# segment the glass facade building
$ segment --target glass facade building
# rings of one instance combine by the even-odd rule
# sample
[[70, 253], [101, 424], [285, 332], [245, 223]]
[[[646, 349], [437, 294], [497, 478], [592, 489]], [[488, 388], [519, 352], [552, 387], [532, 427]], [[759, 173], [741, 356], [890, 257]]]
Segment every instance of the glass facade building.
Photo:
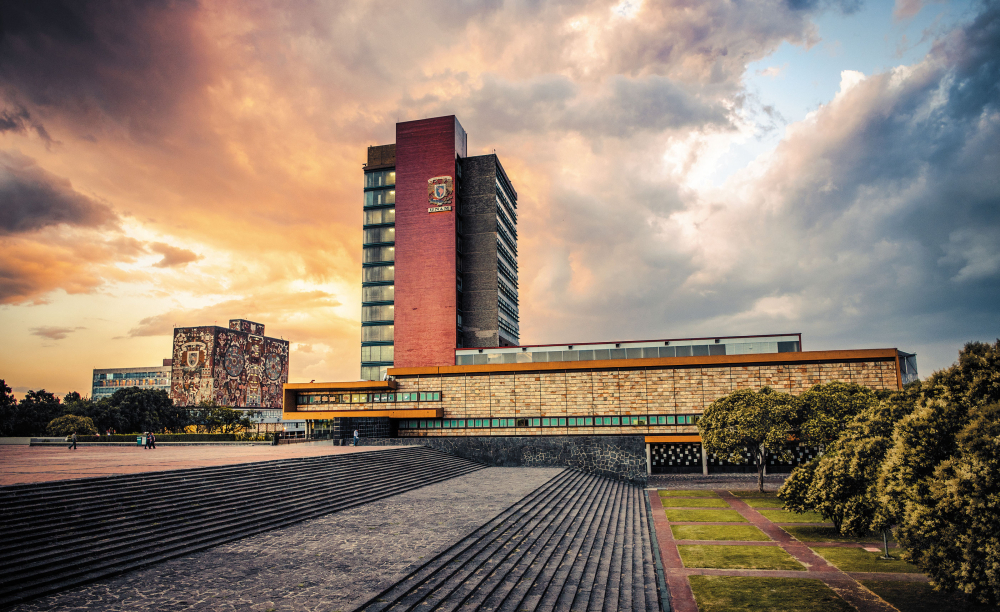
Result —
[[123, 368], [93, 369], [92, 399], [97, 400], [110, 396], [119, 389], [127, 387], [135, 387], [146, 389], [162, 390], [169, 393], [171, 382], [171, 369], [170, 360], [165, 360], [166, 365], [158, 366]]
[[368, 162], [364, 168], [363, 217], [362, 298], [361, 379], [366, 380], [381, 380], [394, 361], [395, 219], [395, 145], [383, 145], [368, 148]]

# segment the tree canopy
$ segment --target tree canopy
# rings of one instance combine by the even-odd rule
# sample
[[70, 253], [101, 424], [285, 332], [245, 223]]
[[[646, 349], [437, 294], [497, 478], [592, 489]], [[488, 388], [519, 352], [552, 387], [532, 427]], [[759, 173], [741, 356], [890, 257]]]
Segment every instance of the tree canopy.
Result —
[[777, 392], [770, 388], [766, 387], [758, 391], [745, 389], [735, 391], [715, 401], [705, 410], [698, 423], [704, 449], [734, 463], [742, 463], [745, 459], [743, 453], [749, 451], [757, 469], [759, 490], [763, 491], [763, 471], [768, 452], [790, 459], [789, 438], [793, 431], [797, 415], [796, 400], [789, 394]]
[[97, 433], [97, 430], [90, 418], [67, 414], [52, 420], [48, 425], [45, 433], [49, 436], [68, 436], [75, 432], [79, 435], [93, 435]]

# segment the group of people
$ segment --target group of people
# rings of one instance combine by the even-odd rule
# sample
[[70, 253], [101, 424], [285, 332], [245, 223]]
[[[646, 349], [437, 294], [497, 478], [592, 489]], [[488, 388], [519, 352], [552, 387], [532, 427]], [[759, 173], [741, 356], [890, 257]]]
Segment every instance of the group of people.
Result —
[[155, 434], [152, 432], [145, 432], [145, 437], [146, 443], [144, 447], [146, 449], [155, 449]]

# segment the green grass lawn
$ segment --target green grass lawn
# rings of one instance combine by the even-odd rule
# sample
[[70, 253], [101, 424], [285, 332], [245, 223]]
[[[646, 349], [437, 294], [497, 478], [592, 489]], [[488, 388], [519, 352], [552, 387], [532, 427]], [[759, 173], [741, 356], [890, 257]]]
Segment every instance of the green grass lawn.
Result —
[[762, 493], [755, 489], [753, 490], [731, 490], [730, 493], [736, 497], [743, 499], [756, 498], [776, 498], [776, 491], [766, 491]]
[[827, 586], [819, 580], [716, 576], [691, 576], [690, 581], [700, 612], [730, 612], [735, 611], [766, 612], [776, 611], [789, 612], [854, 612], [853, 608], [841, 599]]
[[707, 498], [661, 498], [661, 503], [663, 507], [706, 507], [729, 508], [729, 503], [724, 500], [716, 498], [715, 499]]
[[658, 490], [659, 497], [719, 497], [714, 491], [708, 490]]
[[795, 513], [779, 509], [765, 509], [758, 509], [758, 512], [770, 520], [776, 523], [822, 523], [827, 521], [820, 514], [815, 512]]
[[869, 543], [881, 545], [883, 540], [880, 535], [872, 535], [860, 537], [841, 535], [834, 527], [800, 526], [785, 526], [781, 528], [802, 542], [854, 542]]
[[677, 547], [685, 567], [690, 568], [745, 569], [777, 570], [803, 570], [807, 569], [778, 546], [709, 545], [682, 545]]
[[710, 509], [689, 509], [667, 508], [665, 510], [667, 520], [675, 522], [748, 522], [736, 510]]
[[722, 540], [745, 541], [770, 541], [769, 537], [756, 527], [749, 525], [672, 525], [671, 530], [675, 539], [686, 540]]
[[926, 583], [887, 581], [859, 581], [867, 588], [902, 612], [940, 612], [945, 611], [980, 612], [995, 611], [997, 607], [971, 603], [961, 593], [945, 593], [934, 591], [932, 587]]
[[812, 550], [843, 571], [852, 572], [883, 572], [906, 573], [920, 573], [919, 569], [914, 566], [899, 559], [887, 560], [880, 560], [881, 552], [871, 552], [858, 548], [813, 547]]
[[766, 497], [762, 498], [747, 498], [742, 500], [750, 506], [756, 508], [781, 508], [784, 502], [776, 497]]

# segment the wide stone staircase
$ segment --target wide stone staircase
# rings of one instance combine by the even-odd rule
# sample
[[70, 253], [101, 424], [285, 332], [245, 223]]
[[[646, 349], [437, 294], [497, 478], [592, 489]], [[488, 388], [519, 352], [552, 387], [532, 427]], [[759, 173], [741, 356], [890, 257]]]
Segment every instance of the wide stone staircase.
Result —
[[661, 610], [643, 488], [624, 482], [568, 469], [360, 607], [363, 612], [400, 612], [413, 610], [580, 611], [622, 611]]
[[244, 537], [355, 506], [479, 470], [485, 466], [424, 447], [403, 447], [368, 452], [35, 484], [0, 487], [0, 607], [7, 608], [30, 599], [201, 550]]

